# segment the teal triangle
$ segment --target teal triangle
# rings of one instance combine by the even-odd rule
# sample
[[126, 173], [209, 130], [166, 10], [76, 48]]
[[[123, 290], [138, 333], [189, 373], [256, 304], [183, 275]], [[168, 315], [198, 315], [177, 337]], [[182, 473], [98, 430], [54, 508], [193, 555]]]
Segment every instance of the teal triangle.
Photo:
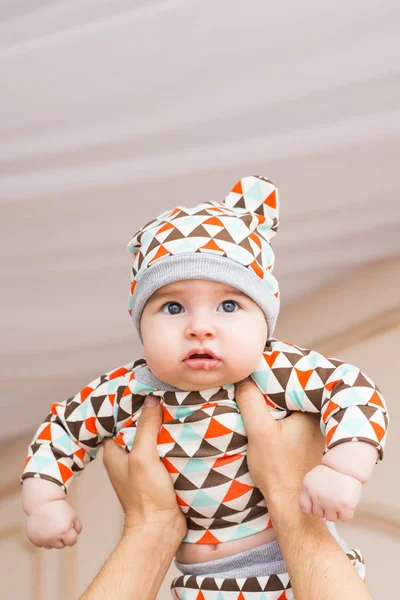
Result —
[[216, 596], [216, 600], [225, 600], [225, 599], [222, 593], [220, 592], [219, 591], [217, 598]]
[[[351, 438], [365, 432], [365, 428], [367, 424], [366, 418], [355, 419], [354, 417], [349, 419], [343, 419], [339, 425], [341, 432], [346, 432]], [[372, 426], [371, 429], [372, 431]]]
[[241, 524], [237, 529], [234, 535], [234, 539], [238, 539], [251, 536], [252, 535], [253, 535], [258, 532], [248, 527], [244, 524]]
[[183, 469], [180, 471], [183, 473], [191, 473], [204, 471], [204, 472], [209, 470], [209, 466], [203, 461], [201, 459], [195, 458], [191, 458], [187, 463]]
[[39, 472], [41, 471], [45, 471], [48, 466], [54, 466], [55, 462], [55, 458], [54, 457], [42, 456], [36, 454], [33, 458], [33, 463], [36, 467]]
[[291, 399], [302, 412], [304, 409], [303, 400], [305, 395], [303, 391], [287, 391], [287, 393]]
[[[340, 406], [343, 408], [356, 405], [365, 405], [365, 400], [364, 396], [358, 393], [356, 388], [347, 388], [347, 394], [341, 393], [340, 398]], [[334, 402], [334, 397], [333, 400]]]
[[191, 506], [195, 507], [214, 506], [218, 502], [215, 500], [203, 491], [199, 490], [191, 503]]
[[91, 407], [90, 400], [89, 402], [87, 398], [73, 413], [75, 417], [76, 411], [77, 411], [81, 418], [81, 420], [85, 420], [86, 419], [88, 414], [89, 406]]
[[267, 363], [265, 363], [265, 369], [261, 371], [253, 372], [252, 377], [262, 390], [264, 390], [265, 394], [267, 389], [269, 379], [270, 379], [271, 370]]
[[191, 415], [194, 411], [193, 412], [193, 407], [189, 406], [178, 406], [176, 410], [176, 418], [179, 419], [183, 419]]
[[184, 423], [182, 431], [179, 437], [176, 441], [180, 445], [185, 442], [202, 439], [200, 435], [195, 432], [190, 425]]
[[253, 199], [261, 203], [264, 200], [261, 187], [259, 180], [255, 180], [253, 185], [249, 188], [246, 190], [245, 195], [246, 198]]
[[130, 388], [133, 394], [134, 393], [138, 393], [144, 390], [149, 391], [154, 391], [157, 389], [155, 388], [145, 384], [143, 384], [137, 380], [134, 381], [135, 385]]

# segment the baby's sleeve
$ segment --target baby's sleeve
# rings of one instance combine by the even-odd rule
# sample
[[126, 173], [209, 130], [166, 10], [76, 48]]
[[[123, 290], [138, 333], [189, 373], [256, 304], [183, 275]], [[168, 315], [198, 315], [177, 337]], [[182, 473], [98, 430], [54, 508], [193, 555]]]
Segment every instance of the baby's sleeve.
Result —
[[126, 380], [125, 376], [128, 372], [128, 368], [122, 367], [96, 379], [86, 386], [76, 395], [63, 402], [56, 402], [52, 404], [50, 412], [43, 423], [39, 426], [29, 447], [21, 482], [30, 477], [42, 478], [56, 483], [66, 491], [74, 474], [80, 472], [88, 462], [92, 461], [96, 456], [101, 443], [105, 438], [114, 436], [119, 397], [123, 394], [126, 388]]
[[326, 439], [325, 452], [339, 444], [351, 441], [363, 441], [371, 444], [378, 449], [378, 461], [382, 460], [389, 420], [388, 412], [384, 398], [374, 382], [357, 367], [334, 358], [324, 356], [317, 352], [272, 339], [263, 356], [265, 363], [260, 375], [255, 377], [258, 386], [266, 396], [267, 404], [288, 411], [300, 410], [307, 412], [320, 413], [321, 429]]

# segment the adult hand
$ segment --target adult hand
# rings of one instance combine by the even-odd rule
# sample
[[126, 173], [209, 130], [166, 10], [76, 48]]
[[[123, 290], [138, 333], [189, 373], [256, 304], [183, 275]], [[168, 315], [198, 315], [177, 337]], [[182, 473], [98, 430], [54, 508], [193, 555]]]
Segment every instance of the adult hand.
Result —
[[106, 440], [104, 444], [104, 454], [103, 461], [111, 482], [125, 513], [125, 529], [140, 528], [169, 530], [173, 536], [181, 540], [186, 532], [186, 520], [177, 503], [176, 497], [171, 478], [167, 470], [160, 460], [157, 450], [157, 438], [162, 422], [162, 409], [157, 398], [147, 395], [137, 426], [136, 434], [131, 452], [127, 453], [112, 440]]
[[268, 505], [275, 496], [297, 499], [302, 487], [303, 478], [307, 472], [321, 462], [324, 446], [324, 440], [319, 427], [319, 421], [316, 415], [300, 413], [294, 413], [285, 419], [275, 420], [272, 416], [263, 396], [253, 381], [247, 379], [237, 385], [236, 394], [236, 400], [242, 414], [248, 438], [247, 460], [250, 473], [255, 484], [266, 498]]

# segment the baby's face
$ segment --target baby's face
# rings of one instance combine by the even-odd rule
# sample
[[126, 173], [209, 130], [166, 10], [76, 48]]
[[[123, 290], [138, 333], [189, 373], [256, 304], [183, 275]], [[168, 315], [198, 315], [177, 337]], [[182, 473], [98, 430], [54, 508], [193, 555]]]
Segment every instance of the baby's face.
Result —
[[[164, 382], [183, 390], [202, 390], [230, 383], [235, 383], [250, 375], [257, 367], [267, 339], [267, 325], [264, 314], [257, 304], [243, 293], [225, 284], [200, 280], [185, 280], [171, 283], [161, 288], [150, 297], [143, 311], [140, 325], [147, 364], [154, 375]], [[199, 354], [212, 353], [215, 358], [186, 359], [193, 352]]]

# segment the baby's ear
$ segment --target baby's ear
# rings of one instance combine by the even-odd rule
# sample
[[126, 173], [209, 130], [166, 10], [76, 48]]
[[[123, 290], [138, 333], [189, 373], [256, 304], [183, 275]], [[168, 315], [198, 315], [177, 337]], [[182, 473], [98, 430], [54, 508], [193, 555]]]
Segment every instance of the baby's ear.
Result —
[[267, 178], [260, 176], [247, 176], [237, 182], [225, 199], [224, 203], [228, 208], [235, 209], [240, 209], [238, 216], [244, 220], [246, 214], [257, 217], [254, 229], [258, 230], [269, 243], [275, 235], [279, 224], [279, 201], [278, 190], [274, 184]]

